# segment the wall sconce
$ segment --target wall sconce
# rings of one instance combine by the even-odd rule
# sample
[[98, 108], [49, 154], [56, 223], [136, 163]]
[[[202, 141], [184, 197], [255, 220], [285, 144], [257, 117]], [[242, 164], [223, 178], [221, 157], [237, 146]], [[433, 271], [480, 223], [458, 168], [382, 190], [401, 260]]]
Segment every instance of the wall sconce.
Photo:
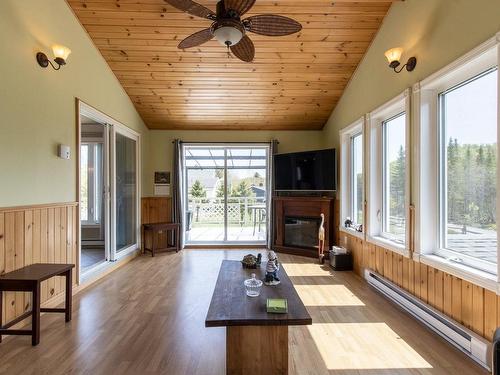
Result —
[[396, 73], [400, 73], [406, 66], [406, 70], [409, 72], [413, 71], [416, 67], [417, 61], [415, 57], [410, 57], [405, 65], [403, 65], [398, 71], [396, 68], [401, 65], [400, 60], [403, 50], [403, 49], [399, 47], [397, 48], [392, 48], [385, 52], [385, 56], [389, 62], [389, 67], [393, 69]]
[[55, 57], [54, 61], [57, 65], [56, 67], [48, 58], [46, 54], [42, 52], [38, 52], [36, 55], [37, 62], [41, 67], [46, 68], [50, 64], [54, 70], [60, 70], [61, 66], [66, 64], [66, 61], [71, 51], [70, 49], [64, 46], [60, 45], [55, 45], [51, 48]]

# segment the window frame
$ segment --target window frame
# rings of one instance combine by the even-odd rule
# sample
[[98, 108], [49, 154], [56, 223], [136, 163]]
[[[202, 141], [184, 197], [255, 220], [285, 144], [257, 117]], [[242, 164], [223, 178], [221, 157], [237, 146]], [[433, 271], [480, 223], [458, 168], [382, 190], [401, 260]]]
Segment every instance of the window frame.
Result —
[[[437, 72], [413, 86], [413, 100], [416, 108], [413, 120], [415, 124], [414, 141], [414, 174], [413, 185], [415, 205], [415, 240], [414, 259], [491, 290], [497, 291], [500, 282], [499, 246], [497, 240], [497, 259], [496, 274], [486, 272], [477, 258], [459, 255], [463, 262], [456, 261], [457, 253], [442, 246], [443, 232], [443, 210], [444, 204], [442, 194], [446, 174], [441, 172], [444, 167], [442, 163], [447, 161], [443, 154], [447, 150], [442, 146], [443, 138], [443, 123], [440, 117], [442, 113], [440, 96], [453, 89], [466, 84], [498, 66], [500, 59], [500, 32], [497, 35]], [[497, 108], [497, 151], [500, 143], [500, 104]], [[500, 186], [500, 164], [497, 162], [497, 186]], [[500, 194], [497, 194], [497, 218], [500, 213]], [[497, 94], [500, 94], [500, 79], [497, 72]], [[497, 227], [497, 239], [499, 231]]]
[[[372, 243], [389, 249], [406, 257], [410, 257], [410, 222], [409, 218], [410, 196], [410, 178], [411, 160], [410, 137], [410, 120], [411, 116], [410, 105], [410, 91], [408, 89], [368, 114], [368, 146], [367, 155], [368, 155], [366, 193], [368, 203], [367, 210], [367, 240]], [[405, 240], [404, 244], [397, 240], [391, 235], [385, 232], [383, 223], [385, 212], [383, 205], [385, 200], [383, 196], [385, 189], [384, 155], [385, 151], [384, 142], [384, 124], [389, 121], [405, 114], [405, 152], [406, 156], [405, 181]]]
[[[339, 131], [341, 143], [340, 148], [340, 189], [339, 193], [340, 197], [340, 215], [339, 230], [363, 239], [365, 236], [366, 214], [365, 209], [366, 203], [366, 185], [365, 181], [366, 175], [366, 148], [365, 125], [365, 118], [364, 116]], [[359, 232], [351, 228], [345, 228], [344, 222], [348, 216], [354, 221], [354, 200], [355, 196], [353, 187], [354, 175], [354, 138], [362, 135], [362, 167], [363, 181], [362, 179], [363, 190], [362, 199], [363, 231]]]

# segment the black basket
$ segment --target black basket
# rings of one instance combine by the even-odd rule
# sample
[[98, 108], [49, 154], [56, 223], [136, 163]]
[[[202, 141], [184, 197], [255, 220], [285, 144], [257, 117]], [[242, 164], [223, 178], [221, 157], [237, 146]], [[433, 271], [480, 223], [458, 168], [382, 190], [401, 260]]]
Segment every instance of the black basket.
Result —
[[330, 264], [334, 271], [348, 271], [353, 269], [352, 260], [352, 255], [351, 253], [341, 254], [336, 253], [333, 251], [329, 251], [329, 254]]

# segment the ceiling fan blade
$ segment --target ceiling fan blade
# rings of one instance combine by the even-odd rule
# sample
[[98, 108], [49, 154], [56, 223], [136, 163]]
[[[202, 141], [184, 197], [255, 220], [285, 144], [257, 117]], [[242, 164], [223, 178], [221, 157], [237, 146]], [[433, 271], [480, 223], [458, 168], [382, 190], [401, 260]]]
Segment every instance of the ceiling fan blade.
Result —
[[240, 41], [239, 43], [235, 45], [230, 47], [231, 50], [234, 55], [241, 60], [247, 62], [252, 62], [254, 58], [255, 54], [255, 48], [253, 43], [246, 34]]
[[210, 28], [208, 28], [195, 33], [189, 36], [180, 42], [178, 46], [179, 49], [184, 49], [194, 47], [202, 44], [210, 40], [214, 37], [212, 33]]
[[253, 16], [243, 20], [243, 24], [248, 31], [259, 34], [269, 36], [280, 36], [289, 35], [298, 32], [302, 29], [302, 25], [298, 22], [290, 18], [278, 15], [266, 14], [268, 15], [261, 15]]
[[224, 0], [225, 9], [227, 10], [231, 9], [235, 11], [241, 16], [244, 14], [254, 5], [256, 0]]
[[192, 15], [212, 20], [215, 20], [216, 16], [214, 12], [200, 4], [197, 3], [191, 0], [164, 0], [169, 4], [174, 7], [184, 12], [186, 12]]

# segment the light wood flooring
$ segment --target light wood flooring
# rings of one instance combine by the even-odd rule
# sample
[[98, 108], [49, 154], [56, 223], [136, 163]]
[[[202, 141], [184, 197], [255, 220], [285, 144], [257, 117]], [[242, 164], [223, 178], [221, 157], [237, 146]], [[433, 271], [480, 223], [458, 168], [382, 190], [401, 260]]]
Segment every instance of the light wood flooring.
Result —
[[[74, 299], [73, 321], [65, 325], [63, 317], [45, 314], [41, 320], [41, 344], [32, 348], [28, 337], [8, 337], [0, 346], [0, 374], [157, 374], [180, 375], [222, 375], [225, 371], [225, 328], [204, 328], [204, 321], [222, 259], [239, 259], [250, 250], [185, 250], [179, 253], [163, 253], [155, 257], [141, 256], [80, 293]], [[314, 263], [313, 259], [284, 255], [280, 255], [280, 259], [313, 318], [313, 326], [292, 327], [290, 331], [290, 374], [310, 375], [353, 374], [487, 374], [480, 367], [394, 306], [368, 286], [362, 279], [350, 272], [335, 273]]]

